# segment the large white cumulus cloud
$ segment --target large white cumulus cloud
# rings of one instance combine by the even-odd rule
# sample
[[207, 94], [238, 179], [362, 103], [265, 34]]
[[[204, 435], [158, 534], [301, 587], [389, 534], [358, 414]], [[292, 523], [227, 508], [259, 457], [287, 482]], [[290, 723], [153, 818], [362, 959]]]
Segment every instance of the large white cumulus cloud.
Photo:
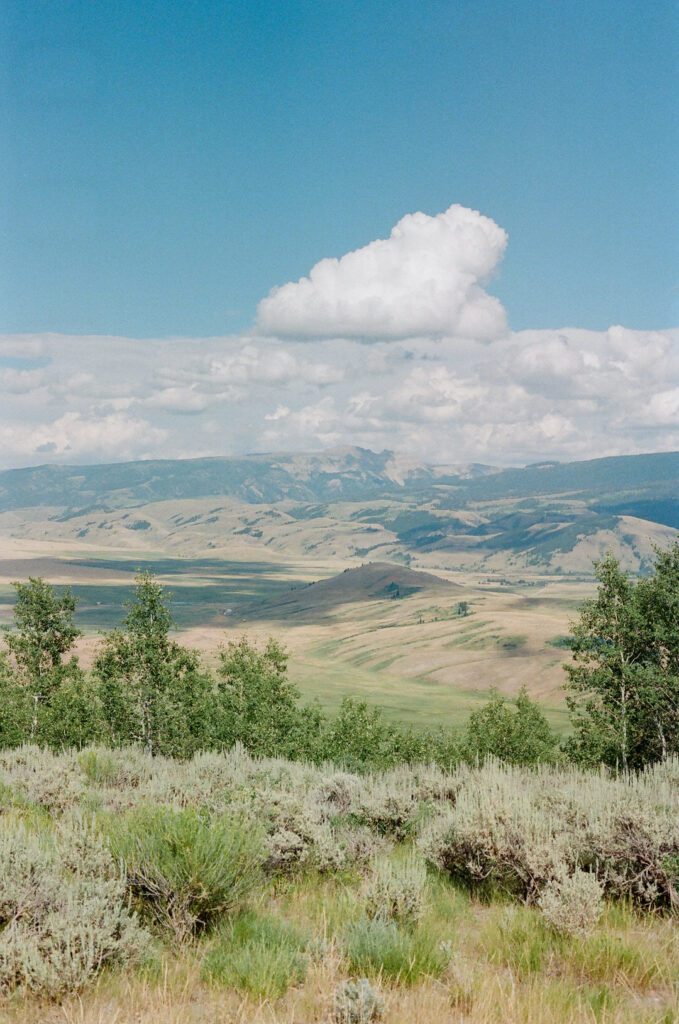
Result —
[[435, 217], [416, 212], [403, 217], [394, 227], [388, 239], [379, 239], [338, 259], [323, 259], [315, 265], [307, 276], [274, 289], [258, 306], [257, 326], [263, 333], [280, 336], [313, 337], [388, 338], [453, 335], [482, 340], [497, 338], [506, 328], [504, 308], [483, 287], [503, 256], [507, 241], [506, 233], [489, 217], [455, 204]]

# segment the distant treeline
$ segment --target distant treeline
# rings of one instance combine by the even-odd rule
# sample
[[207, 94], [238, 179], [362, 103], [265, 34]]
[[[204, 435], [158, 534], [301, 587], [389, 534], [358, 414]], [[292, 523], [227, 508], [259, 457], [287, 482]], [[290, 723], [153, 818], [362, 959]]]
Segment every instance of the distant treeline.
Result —
[[629, 578], [611, 556], [595, 564], [599, 585], [596, 597], [584, 603], [569, 638], [572, 660], [565, 666], [573, 735], [561, 746], [538, 704], [523, 690], [513, 702], [494, 692], [486, 704], [472, 713], [465, 729], [445, 728], [421, 731], [390, 724], [380, 708], [354, 698], [344, 698], [337, 715], [328, 716], [317, 703], [306, 704], [288, 675], [286, 651], [274, 638], [260, 649], [245, 638], [221, 648], [216, 672], [209, 671], [196, 652], [173, 639], [168, 594], [151, 574], [140, 573], [123, 625], [103, 636], [91, 671], [84, 672], [72, 650], [81, 632], [75, 624], [76, 601], [68, 587], [58, 591], [40, 577], [16, 584], [15, 625], [5, 633], [5, 648], [0, 654], [0, 748], [14, 747], [29, 742], [60, 750], [97, 743], [118, 747], [136, 743], [148, 753], [186, 758], [201, 750], [225, 750], [240, 742], [254, 756], [278, 756], [317, 763], [331, 761], [355, 770], [385, 769], [400, 763], [435, 763], [443, 767], [478, 762], [492, 754], [509, 763], [527, 765], [565, 760], [633, 769], [679, 752], [679, 543], [657, 555], [654, 574], [637, 582]]

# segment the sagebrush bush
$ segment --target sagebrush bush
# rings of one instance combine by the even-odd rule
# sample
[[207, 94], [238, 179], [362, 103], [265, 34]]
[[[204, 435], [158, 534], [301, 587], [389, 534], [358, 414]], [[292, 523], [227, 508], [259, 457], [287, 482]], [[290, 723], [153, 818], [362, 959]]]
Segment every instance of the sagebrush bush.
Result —
[[512, 768], [491, 762], [476, 770], [469, 770], [456, 796], [425, 825], [418, 840], [426, 858], [458, 880], [477, 887], [498, 888], [533, 903], [548, 883], [580, 867], [596, 875], [608, 896], [630, 899], [641, 905], [679, 910], [679, 882], [675, 859], [679, 854], [679, 763], [676, 758], [636, 775], [627, 775], [616, 778], [570, 769], [541, 768], [534, 771]]
[[548, 882], [538, 898], [538, 904], [545, 920], [553, 929], [563, 935], [583, 936], [588, 934], [593, 930], [601, 916], [603, 909], [603, 891], [600, 881], [591, 873], [577, 869], [571, 874], [564, 874]]
[[364, 892], [366, 911], [369, 917], [391, 919], [405, 925], [415, 925], [425, 910], [426, 869], [421, 859], [411, 854], [405, 859], [398, 861], [379, 859], [373, 863], [372, 871], [364, 886]]
[[611, 814], [591, 824], [588, 830], [588, 857], [607, 892], [618, 898], [629, 898], [639, 905], [650, 907], [666, 907], [679, 913], [679, 816], [675, 814], [674, 818], [658, 813], [658, 806], [645, 805], [637, 798], [625, 805], [614, 808]]
[[458, 795], [454, 806], [443, 812], [427, 826], [419, 843], [428, 860], [458, 880], [473, 885], [500, 889], [528, 900], [535, 899], [543, 885], [578, 857], [579, 840], [566, 831], [559, 816], [537, 805], [528, 787], [521, 787], [511, 772], [495, 764], [479, 770], [473, 783], [463, 788]]
[[221, 915], [238, 910], [257, 883], [263, 856], [261, 841], [252, 825], [225, 817], [208, 818], [195, 811], [143, 807], [116, 821], [110, 831], [111, 850], [124, 862], [129, 888], [143, 908], [156, 923], [173, 934], [176, 940], [183, 941], [208, 927]]
[[84, 785], [76, 758], [71, 754], [56, 755], [48, 750], [35, 746], [24, 746], [0, 752], [0, 780], [17, 794], [23, 802], [36, 805], [48, 811], [58, 813], [79, 803], [84, 793]]
[[55, 833], [45, 830], [38, 834], [31, 833], [22, 823], [5, 824], [0, 829], [0, 986], [5, 993], [17, 988], [52, 997], [82, 988], [104, 965], [125, 963], [141, 958], [148, 939], [129, 910], [126, 898], [125, 883], [101, 837], [90, 822], [76, 819], [59, 827]]
[[336, 988], [333, 998], [333, 1018], [334, 1024], [371, 1024], [381, 1019], [384, 1011], [384, 1001], [376, 987], [366, 978], [345, 980]]
[[416, 779], [408, 769], [395, 769], [381, 776], [370, 776], [364, 780], [350, 806], [353, 816], [376, 833], [401, 839], [413, 832], [418, 815], [420, 800], [420, 793]]
[[[679, 760], [675, 758], [636, 774], [613, 776], [563, 767], [528, 770], [490, 762], [476, 768], [464, 764], [449, 772], [426, 766], [402, 767], [368, 776], [274, 758], [255, 759], [238, 746], [223, 754], [205, 752], [184, 763], [160, 756], [150, 757], [137, 748], [110, 750], [99, 747], [57, 755], [30, 746], [0, 753], [0, 781], [4, 806], [58, 819], [72, 808], [96, 809], [103, 819], [115, 820], [113, 842], [125, 847], [131, 888], [148, 916], [183, 937], [201, 930], [219, 916], [222, 903], [221, 858], [212, 855], [218, 822], [239, 821], [242, 834], [262, 834], [262, 866], [270, 873], [361, 871], [403, 838], [414, 839], [427, 860], [458, 881], [490, 891], [496, 888], [534, 904], [553, 882], [580, 869], [598, 879], [608, 899], [624, 898], [644, 907], [679, 910]], [[225, 887], [235, 894], [240, 884], [232, 880]], [[236, 875], [249, 879], [249, 867]]]

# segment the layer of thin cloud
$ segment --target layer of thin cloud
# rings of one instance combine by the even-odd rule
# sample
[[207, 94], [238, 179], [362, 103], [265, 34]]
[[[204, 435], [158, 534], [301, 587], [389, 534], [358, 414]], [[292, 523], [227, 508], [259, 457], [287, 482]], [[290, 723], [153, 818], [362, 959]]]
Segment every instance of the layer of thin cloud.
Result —
[[508, 240], [505, 232], [489, 217], [456, 204], [434, 217], [419, 213], [406, 215], [394, 227], [388, 239], [379, 239], [338, 259], [322, 259], [307, 276], [274, 289], [258, 306], [257, 327], [262, 333], [276, 336], [316, 338], [337, 337], [372, 339], [452, 335], [480, 340], [496, 339], [506, 331], [505, 312], [500, 302], [483, 289], [502, 257]]
[[0, 338], [0, 350], [22, 351], [20, 368], [0, 356], [0, 465], [4, 467], [52, 462], [88, 462], [155, 457], [237, 454], [247, 451], [314, 450], [337, 444], [356, 444], [378, 450], [387, 448], [430, 462], [478, 461], [501, 465], [547, 459], [574, 459], [641, 451], [679, 449], [679, 331], [647, 332], [615, 328], [600, 332], [572, 329], [511, 333], [491, 345], [454, 336], [436, 340], [426, 337], [376, 342], [368, 347], [356, 340], [289, 341], [240, 337], [164, 341], [103, 337], [36, 336]]
[[10, 424], [0, 426], [0, 443], [3, 449], [14, 453], [14, 458], [27, 463], [60, 461], [80, 463], [88, 460], [88, 456], [116, 460], [148, 457], [157, 445], [166, 440], [167, 432], [138, 417], [115, 413], [100, 415], [85, 416], [78, 412], [68, 412], [50, 422], [33, 424], [29, 427]]

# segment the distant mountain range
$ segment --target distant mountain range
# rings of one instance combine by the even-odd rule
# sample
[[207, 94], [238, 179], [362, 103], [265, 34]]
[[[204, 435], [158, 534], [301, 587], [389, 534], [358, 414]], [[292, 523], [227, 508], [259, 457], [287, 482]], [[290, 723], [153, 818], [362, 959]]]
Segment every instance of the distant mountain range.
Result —
[[389, 451], [378, 453], [351, 446], [319, 453], [254, 455], [229, 458], [149, 461], [92, 466], [46, 466], [0, 472], [0, 533], [138, 549], [143, 546], [190, 555], [227, 552], [237, 543], [260, 556], [266, 548], [286, 555], [398, 561], [426, 569], [464, 567], [587, 573], [593, 559], [612, 549], [630, 569], [645, 569], [653, 557], [653, 545], [668, 542], [679, 528], [679, 452], [645, 454], [566, 463], [541, 463], [511, 470], [477, 464], [429, 466]]
[[475, 463], [432, 467], [388, 451], [377, 453], [357, 447], [345, 447], [312, 454], [258, 454], [235, 457], [144, 461], [86, 466], [51, 465], [0, 472], [0, 511], [21, 508], [53, 506], [77, 508], [96, 506], [115, 508], [158, 501], [212, 497], [230, 497], [249, 504], [268, 504], [289, 500], [304, 502], [352, 501], [420, 495], [430, 497], [454, 495], [454, 503], [563, 495], [578, 496], [616, 514], [640, 515], [643, 511], [656, 521], [679, 528], [679, 452], [643, 454], [564, 463], [547, 462], [507, 470]]
[[436, 467], [424, 465], [389, 451], [378, 453], [356, 447], [344, 447], [311, 454], [257, 454], [234, 457], [144, 461], [86, 466], [44, 466], [0, 472], [0, 511], [28, 507], [63, 506], [78, 508], [90, 506], [125, 507], [131, 504], [208, 497], [230, 497], [250, 504], [273, 503], [288, 500], [307, 502], [371, 499], [431, 490], [437, 485], [460, 486], [464, 481], [498, 471], [491, 467], [474, 464]]

